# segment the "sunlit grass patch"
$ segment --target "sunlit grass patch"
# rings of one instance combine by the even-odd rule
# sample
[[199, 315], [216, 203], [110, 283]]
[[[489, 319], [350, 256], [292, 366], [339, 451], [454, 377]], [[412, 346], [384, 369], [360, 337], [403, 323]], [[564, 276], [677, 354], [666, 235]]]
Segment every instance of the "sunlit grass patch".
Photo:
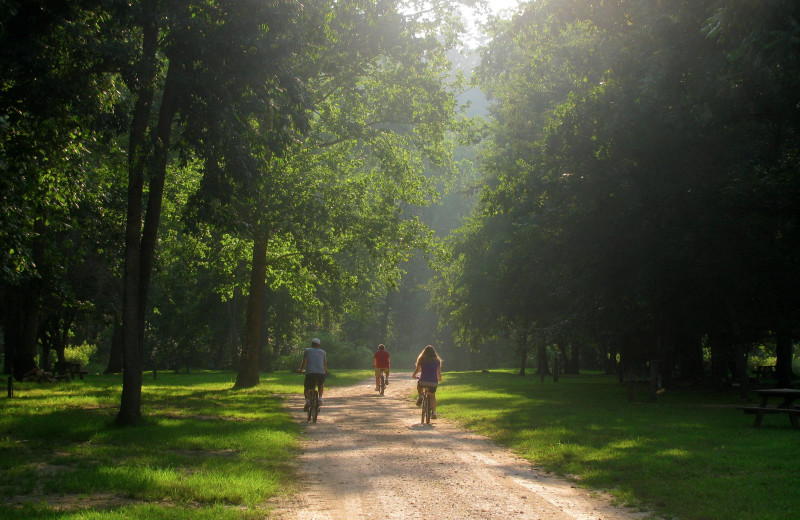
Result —
[[[22, 496], [118, 494], [129, 500], [203, 504], [225, 503], [244, 511], [238, 518], [268, 498], [286, 489], [293, 477], [289, 462], [295, 456], [300, 428], [289, 416], [283, 404], [283, 395], [302, 392], [303, 376], [287, 371], [262, 375], [261, 384], [249, 389], [234, 390], [235, 373], [207, 372], [191, 374], [159, 373], [155, 379], [145, 374], [142, 390], [142, 421], [136, 428], [120, 428], [113, 425], [121, 393], [121, 378], [117, 376], [91, 376], [85, 380], [42, 385], [24, 382], [16, 385], [17, 397], [3, 401], [4, 413], [0, 415], [0, 431], [10, 432], [0, 437], [0, 496]], [[370, 377], [370, 370], [336, 371], [328, 381], [328, 386], [346, 386]], [[38, 507], [36, 515], [43, 515], [47, 508]]]
[[30, 504], [19, 508], [11, 508], [0, 506], [0, 520], [129, 520], [133, 519], [166, 520], [263, 520], [265, 516], [264, 510], [245, 510], [220, 504], [199, 508], [195, 506], [177, 504], [168, 506], [152, 504], [136, 504], [116, 505], [106, 508], [101, 508], [81, 510], [61, 510], [52, 508], [42, 504]]
[[[81, 382], [56, 383], [51, 386], [21, 383], [15, 388], [19, 397], [5, 401], [4, 414], [0, 415], [0, 431], [9, 433], [0, 438], [0, 497], [30, 497], [24, 506], [0, 507], [0, 518], [149, 518], [264, 518], [264, 501], [290, 487], [294, 476], [289, 463], [297, 453], [300, 428], [290, 417], [283, 403], [282, 393], [302, 392], [302, 376], [290, 372], [267, 375], [256, 388], [233, 390], [235, 374], [210, 372], [198, 374], [159, 373], [156, 379], [145, 377], [142, 390], [142, 420], [136, 428], [120, 428], [113, 424], [119, 406], [121, 378], [117, 376], [96, 376]], [[369, 375], [368, 371], [350, 371], [332, 379], [331, 384], [360, 380]], [[80, 497], [116, 496], [123, 502], [97, 506], [95, 502]], [[66, 510], [46, 503], [54, 497], [77, 497]]]

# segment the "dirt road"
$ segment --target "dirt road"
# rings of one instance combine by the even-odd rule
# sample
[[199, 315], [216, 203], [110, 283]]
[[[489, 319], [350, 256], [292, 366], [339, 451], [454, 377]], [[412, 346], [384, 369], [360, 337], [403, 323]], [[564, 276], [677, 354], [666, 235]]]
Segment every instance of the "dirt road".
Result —
[[[415, 385], [409, 373], [393, 374], [385, 396], [380, 397], [370, 382], [349, 387], [327, 389], [318, 422], [307, 425], [303, 435], [303, 452], [299, 459], [301, 494], [276, 502], [274, 513], [279, 520], [357, 520], [390, 519], [469, 520], [628, 520], [646, 518], [644, 514], [613, 507], [606, 498], [590, 495], [587, 491], [536, 470], [529, 463], [483, 438], [460, 429], [442, 417], [428, 425], [421, 425], [419, 411], [410, 397]], [[292, 396], [287, 402], [298, 421], [306, 422], [301, 396]], [[442, 401], [448, 398], [446, 381], [439, 391]]]

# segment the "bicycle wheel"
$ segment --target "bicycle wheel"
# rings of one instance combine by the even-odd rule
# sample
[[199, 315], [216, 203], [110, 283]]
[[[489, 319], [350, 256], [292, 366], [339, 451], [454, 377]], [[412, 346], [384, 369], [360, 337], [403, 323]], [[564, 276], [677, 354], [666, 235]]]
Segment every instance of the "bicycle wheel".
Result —
[[310, 396], [308, 410], [307, 422], [309, 422], [313, 419], [316, 423], [316, 414], [315, 410], [317, 409], [318, 404], [318, 395], [317, 390], [312, 390]]
[[426, 406], [426, 424], [430, 424], [431, 414], [432, 413], [430, 397], [430, 393], [428, 393], [428, 396]]
[[314, 390], [314, 404], [312, 407], [313, 414], [312, 415], [312, 420], [315, 424], [317, 422], [317, 418], [320, 408], [320, 402], [318, 390]]
[[383, 373], [381, 373], [380, 380], [380, 396], [382, 396], [384, 395], [385, 385], [385, 374]]

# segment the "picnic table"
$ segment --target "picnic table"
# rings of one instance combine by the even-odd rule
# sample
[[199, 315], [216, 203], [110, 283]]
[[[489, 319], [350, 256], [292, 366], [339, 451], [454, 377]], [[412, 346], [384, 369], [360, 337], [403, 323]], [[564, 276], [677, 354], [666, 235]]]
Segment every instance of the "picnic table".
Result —
[[69, 376], [71, 381], [75, 375], [79, 376], [82, 381], [84, 375], [89, 373], [81, 369], [81, 365], [78, 363], [62, 361], [58, 361], [54, 363], [53, 370], [55, 374], [61, 374]]
[[775, 375], [776, 367], [773, 365], [762, 365], [754, 367], [754, 372], [757, 378], [768, 377], [774, 377]]
[[[780, 414], [784, 413], [788, 415], [792, 426], [797, 428], [798, 424], [797, 416], [800, 415], [800, 408], [794, 404], [796, 400], [800, 399], [800, 389], [780, 388], [774, 389], [760, 389], [752, 391], [760, 396], [760, 402], [758, 406], [747, 406], [739, 407], [747, 414], [755, 414], [755, 419], [754, 426], [760, 426], [764, 415], [769, 414]], [[770, 406], [769, 401], [774, 398], [782, 400], [776, 405]]]

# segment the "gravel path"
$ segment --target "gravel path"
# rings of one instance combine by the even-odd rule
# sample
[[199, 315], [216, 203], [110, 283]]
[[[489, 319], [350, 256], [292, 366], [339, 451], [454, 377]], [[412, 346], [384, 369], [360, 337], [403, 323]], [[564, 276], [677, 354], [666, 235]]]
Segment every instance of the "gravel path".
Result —
[[[303, 450], [298, 463], [301, 494], [278, 501], [273, 512], [277, 520], [358, 520], [414, 518], [436, 520], [632, 520], [648, 516], [611, 506], [609, 500], [536, 470], [529, 463], [484, 438], [465, 431], [443, 418], [421, 426], [419, 410], [410, 397], [415, 383], [408, 372], [392, 374], [385, 396], [379, 396], [370, 382], [343, 388], [326, 389], [318, 422], [306, 425], [303, 436]], [[288, 404], [297, 420], [306, 424], [302, 397], [288, 396]], [[447, 400], [446, 380], [439, 391], [441, 399]]]

